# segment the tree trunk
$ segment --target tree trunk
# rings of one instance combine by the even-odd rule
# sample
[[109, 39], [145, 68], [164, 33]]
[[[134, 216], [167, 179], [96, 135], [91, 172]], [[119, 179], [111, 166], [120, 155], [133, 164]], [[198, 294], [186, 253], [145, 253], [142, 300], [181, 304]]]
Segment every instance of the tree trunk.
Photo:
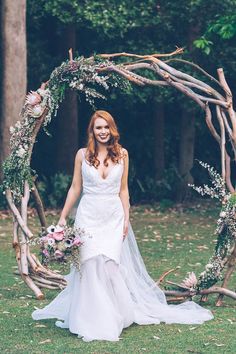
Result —
[[[0, 166], [9, 153], [10, 149], [9, 144], [9, 140], [10, 136], [9, 131], [10, 126], [14, 125], [19, 118], [19, 114], [25, 97], [27, 86], [27, 68], [26, 25], [26, 0], [18, 0], [14, 2], [11, 0], [1, 0], [1, 23], [2, 55], [1, 59], [2, 69], [1, 101], [0, 128]], [[2, 180], [2, 172], [0, 169], [0, 177]]]
[[[56, 131], [57, 129], [56, 146], [56, 170], [63, 172], [67, 174], [72, 174], [73, 170], [74, 162], [75, 155], [78, 148], [78, 101], [76, 93], [71, 91], [68, 91], [64, 100], [61, 105], [58, 113]], [[74, 53], [76, 46], [76, 29], [74, 25], [68, 25], [63, 32], [60, 44], [59, 52], [64, 54], [64, 57], [68, 57], [68, 51], [71, 47]]]
[[176, 198], [178, 202], [182, 202], [186, 197], [189, 189], [188, 187], [188, 183], [193, 183], [193, 179], [190, 171], [193, 166], [194, 152], [195, 125], [195, 117], [193, 112], [188, 112], [187, 110], [183, 110], [181, 116], [180, 142], [179, 151], [179, 168], [180, 181], [177, 189]]
[[[194, 113], [190, 111], [185, 109], [181, 115], [180, 143], [179, 152], [179, 169], [180, 181], [177, 188], [176, 199], [178, 202], [182, 202], [187, 196], [189, 189], [188, 184], [193, 182], [193, 178], [190, 171], [193, 166], [194, 154], [195, 128], [195, 118]], [[201, 25], [199, 21], [193, 25], [191, 24], [189, 29], [188, 36], [188, 50], [191, 57], [194, 62], [195, 56], [193, 43], [195, 39], [199, 37], [201, 29]]]
[[164, 143], [164, 124], [165, 116], [164, 105], [161, 101], [161, 103], [154, 101], [153, 104], [153, 110], [154, 126], [153, 124], [154, 132], [154, 162], [155, 174], [155, 178], [157, 181], [162, 179], [164, 171], [165, 165]]

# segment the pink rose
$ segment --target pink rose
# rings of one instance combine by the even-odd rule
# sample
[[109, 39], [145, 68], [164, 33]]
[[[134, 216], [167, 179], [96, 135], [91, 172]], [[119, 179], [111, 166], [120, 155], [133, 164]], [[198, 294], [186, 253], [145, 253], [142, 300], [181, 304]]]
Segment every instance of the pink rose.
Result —
[[41, 252], [45, 255], [44, 256], [48, 257], [49, 256], [49, 252], [45, 249]]
[[63, 258], [64, 254], [64, 253], [59, 250], [56, 250], [54, 254], [55, 258], [58, 259]]
[[55, 232], [49, 236], [53, 237], [56, 241], [62, 241], [64, 237], [64, 232], [63, 231], [61, 232]]
[[82, 242], [80, 238], [78, 237], [77, 236], [74, 240], [72, 245], [74, 246], [78, 246], [82, 244]]

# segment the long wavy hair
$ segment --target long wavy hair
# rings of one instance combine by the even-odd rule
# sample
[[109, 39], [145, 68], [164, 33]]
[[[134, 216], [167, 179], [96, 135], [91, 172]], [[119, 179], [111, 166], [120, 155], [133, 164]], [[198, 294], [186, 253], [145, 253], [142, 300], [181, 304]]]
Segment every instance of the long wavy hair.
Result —
[[98, 118], [103, 118], [107, 123], [109, 127], [110, 133], [110, 138], [107, 144], [107, 155], [104, 161], [104, 165], [108, 167], [108, 160], [110, 159], [115, 164], [119, 162], [123, 156], [122, 150], [122, 146], [119, 144], [119, 140], [120, 136], [114, 119], [111, 114], [106, 111], [100, 110], [96, 110], [91, 117], [87, 132], [88, 136], [86, 155], [86, 160], [97, 169], [100, 163], [97, 157], [98, 155], [98, 149], [97, 142], [95, 138], [93, 130], [94, 128], [95, 120]]

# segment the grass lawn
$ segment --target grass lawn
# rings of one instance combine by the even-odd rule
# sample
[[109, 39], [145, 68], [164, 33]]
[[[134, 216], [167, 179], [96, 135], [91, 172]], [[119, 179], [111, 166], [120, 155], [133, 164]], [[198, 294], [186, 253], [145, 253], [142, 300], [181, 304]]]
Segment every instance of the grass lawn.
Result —
[[[46, 300], [41, 301], [35, 300], [34, 295], [14, 272], [16, 266], [14, 251], [11, 247], [11, 239], [12, 229], [10, 216], [1, 215], [0, 222], [0, 333], [0, 353], [90, 353], [97, 354], [120, 353], [124, 354], [153, 353], [199, 353], [236, 353], [236, 347], [236, 302], [227, 298], [221, 308], [216, 308], [214, 304], [216, 296], [211, 296], [205, 306], [213, 311], [215, 319], [200, 326], [194, 325], [153, 325], [143, 326], [133, 325], [123, 331], [119, 342], [94, 341], [89, 343], [85, 343], [67, 330], [55, 327], [54, 320], [47, 320], [36, 322], [31, 319], [31, 314], [35, 306], [40, 308], [44, 306], [55, 297], [56, 291], [45, 290]], [[162, 273], [170, 268], [180, 266], [178, 270], [167, 278], [176, 281], [183, 279], [188, 271], [195, 271], [198, 275], [202, 270], [213, 252], [215, 239], [214, 232], [218, 211], [212, 202], [208, 204], [196, 205], [180, 211], [174, 209], [162, 210], [157, 206], [140, 206], [132, 208], [131, 220], [139, 246], [148, 270], [152, 277], [157, 280]], [[33, 230], [38, 229], [38, 222], [31, 213], [28, 219]], [[230, 289], [236, 289], [236, 273], [231, 280]], [[56, 216], [48, 215], [48, 223], [58, 220]]]

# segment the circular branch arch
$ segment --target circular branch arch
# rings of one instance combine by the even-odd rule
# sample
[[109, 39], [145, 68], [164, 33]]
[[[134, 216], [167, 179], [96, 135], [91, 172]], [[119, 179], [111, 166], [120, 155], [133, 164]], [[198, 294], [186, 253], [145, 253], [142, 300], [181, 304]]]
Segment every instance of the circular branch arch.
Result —
[[[11, 153], [4, 163], [4, 174], [3, 189], [14, 218], [13, 227], [13, 246], [16, 252], [16, 256], [19, 272], [25, 282], [32, 290], [38, 299], [44, 298], [42, 288], [58, 289], [65, 286], [66, 282], [62, 275], [56, 273], [45, 267], [31, 251], [27, 241], [31, 239], [33, 235], [27, 224], [27, 208], [30, 192], [35, 200], [38, 214], [42, 229], [46, 229], [46, 221], [42, 202], [35, 184], [35, 173], [30, 166], [32, 152], [36, 137], [41, 127], [45, 127], [50, 123], [52, 116], [56, 114], [59, 105], [63, 98], [66, 89], [71, 89], [84, 94], [87, 100], [93, 105], [95, 98], [105, 98], [96, 88], [101, 86], [105, 91], [112, 87], [126, 88], [131, 83], [141, 87], [150, 86], [160, 86], [173, 87], [197, 103], [204, 112], [206, 123], [211, 133], [220, 146], [221, 156], [221, 175], [226, 184], [229, 193], [235, 193], [231, 178], [231, 161], [236, 160], [236, 114], [233, 108], [233, 99], [231, 91], [226, 81], [222, 67], [217, 70], [218, 79], [213, 77], [196, 64], [174, 57], [184, 51], [180, 47], [173, 52], [168, 54], [160, 54], [140, 55], [128, 53], [101, 54], [87, 58], [81, 57], [73, 59], [71, 49], [69, 53], [69, 60], [63, 63], [52, 72], [49, 80], [36, 91], [28, 94], [21, 112], [21, 118], [11, 130]], [[170, 64], [175, 61], [191, 67], [203, 75], [204, 81], [175, 68]], [[236, 248], [234, 244], [226, 277], [232, 273], [236, 257]], [[221, 294], [225, 294], [236, 299], [236, 292], [217, 290]], [[146, 76], [147, 71], [151, 71], [155, 78], [151, 79]], [[205, 293], [217, 292], [215, 287], [214, 289], [205, 289]], [[217, 119], [213, 121], [212, 117], [214, 111]], [[226, 147], [226, 140], [230, 142]]]

